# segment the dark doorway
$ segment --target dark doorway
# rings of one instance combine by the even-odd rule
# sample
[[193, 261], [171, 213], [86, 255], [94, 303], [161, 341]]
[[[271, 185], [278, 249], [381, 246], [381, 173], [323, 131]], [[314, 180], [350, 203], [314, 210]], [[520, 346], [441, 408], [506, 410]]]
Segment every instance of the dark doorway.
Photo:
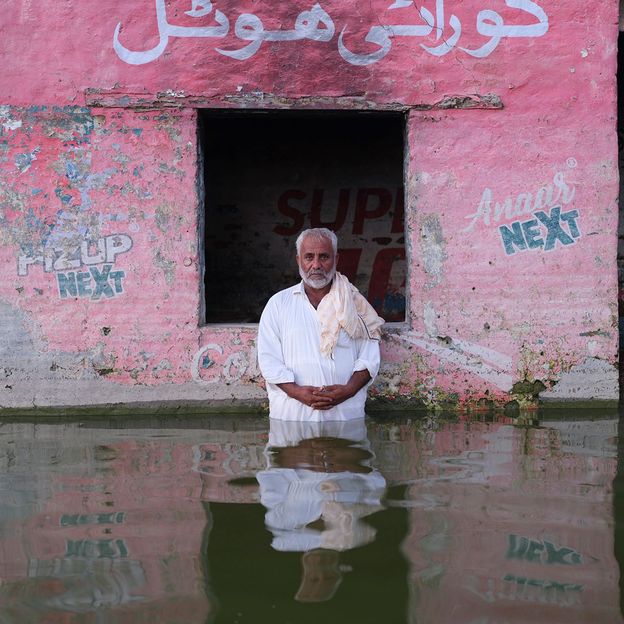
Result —
[[295, 255], [295, 239], [307, 227], [329, 227], [339, 236], [339, 270], [353, 282], [387, 321], [403, 321], [405, 317], [405, 292], [406, 272], [403, 199], [404, 117], [402, 113], [254, 111], [202, 111], [200, 115], [200, 141], [204, 162], [205, 208], [205, 322], [210, 323], [256, 323], [269, 296], [299, 281]]

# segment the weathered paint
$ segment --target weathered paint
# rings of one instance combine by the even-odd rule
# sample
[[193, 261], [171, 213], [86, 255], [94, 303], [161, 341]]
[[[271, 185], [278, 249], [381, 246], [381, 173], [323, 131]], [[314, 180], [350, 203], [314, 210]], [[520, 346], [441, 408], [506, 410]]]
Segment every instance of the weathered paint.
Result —
[[618, 3], [535, 2], [528, 0], [428, 1], [418, 8], [409, 2], [273, 3], [229, 0], [218, 3], [144, 0], [134, 3], [34, 3], [24, 0], [6, 7], [0, 109], [0, 256], [4, 278], [0, 286], [1, 407], [163, 401], [261, 401], [265, 396], [255, 358], [256, 326], [202, 326], [202, 204], [197, 138], [198, 108], [392, 110], [406, 113], [405, 223], [407, 322], [389, 328], [383, 344], [384, 366], [372, 394], [380, 400], [420, 402], [427, 405], [493, 403], [531, 405], [538, 398], [564, 400], [617, 399], [617, 165], [615, 73]]

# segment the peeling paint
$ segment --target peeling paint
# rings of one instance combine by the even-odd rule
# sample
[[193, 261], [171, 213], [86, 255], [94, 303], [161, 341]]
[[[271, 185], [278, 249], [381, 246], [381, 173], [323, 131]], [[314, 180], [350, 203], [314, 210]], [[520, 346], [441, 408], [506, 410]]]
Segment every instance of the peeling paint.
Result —
[[420, 224], [420, 238], [424, 268], [429, 277], [427, 286], [432, 287], [440, 284], [443, 278], [444, 263], [447, 258], [446, 249], [446, 242], [443, 235], [439, 216], [435, 214], [428, 214], [421, 219]]
[[154, 253], [154, 264], [163, 271], [166, 283], [170, 286], [174, 283], [175, 277], [175, 264], [176, 264], [173, 260], [165, 258], [162, 253], [161, 249], [157, 249]]
[[471, 95], [466, 95], [446, 96], [440, 101], [433, 105], [431, 108], [448, 109], [473, 109], [477, 108], [494, 109], [501, 109], [504, 107], [500, 96], [495, 94], [488, 94], [484, 95], [475, 94]]
[[20, 120], [12, 120], [10, 119], [5, 122], [2, 122], [3, 129], [7, 132], [19, 129], [22, 125], [22, 121]]
[[25, 173], [31, 167], [32, 163], [36, 160], [36, 156], [40, 149], [38, 146], [29, 153], [21, 153], [15, 155], [14, 160], [15, 167], [19, 170], [21, 174]]
[[426, 301], [424, 305], [424, 309], [423, 318], [425, 326], [425, 330], [428, 337], [432, 338], [438, 336], [437, 319], [437, 314], [433, 304], [431, 301]]
[[602, 359], [591, 357], [573, 366], [567, 371], [561, 374], [556, 384], [552, 389], [540, 392], [539, 397], [543, 400], [607, 400], [614, 401], [618, 399], [618, 368]]
[[521, 396], [526, 400], [533, 400], [537, 399], [540, 393], [546, 389], [546, 385], [540, 380], [529, 380], [525, 379], [515, 383], [512, 387], [511, 392], [512, 395]]
[[72, 378], [77, 379], [86, 379], [95, 377], [90, 363], [97, 360], [98, 355], [85, 352], [69, 352], [50, 350], [42, 338], [37, 336], [33, 321], [17, 308], [0, 301], [0, 378], [11, 378], [21, 381], [28, 380], [31, 384], [39, 380]]

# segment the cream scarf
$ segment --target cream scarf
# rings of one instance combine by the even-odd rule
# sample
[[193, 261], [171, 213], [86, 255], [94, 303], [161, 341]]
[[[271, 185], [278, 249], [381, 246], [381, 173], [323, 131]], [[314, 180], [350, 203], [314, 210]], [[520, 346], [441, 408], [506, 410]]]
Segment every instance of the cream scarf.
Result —
[[348, 279], [340, 273], [336, 272], [330, 291], [319, 303], [317, 310], [321, 326], [320, 349], [321, 353], [329, 358], [332, 354], [341, 328], [353, 339], [369, 339], [380, 340], [381, 336], [380, 328], [385, 322], [375, 311], [371, 305]]

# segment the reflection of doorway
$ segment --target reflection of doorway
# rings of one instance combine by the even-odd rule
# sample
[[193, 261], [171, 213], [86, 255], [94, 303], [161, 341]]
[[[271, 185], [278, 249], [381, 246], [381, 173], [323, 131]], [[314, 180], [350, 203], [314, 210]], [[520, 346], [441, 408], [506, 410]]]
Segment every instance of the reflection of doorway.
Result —
[[203, 111], [200, 115], [200, 143], [204, 159], [205, 213], [205, 321], [209, 323], [257, 322], [261, 311], [270, 295], [299, 281], [295, 258], [295, 239], [304, 228], [327, 227], [338, 233], [340, 256], [338, 270], [349, 277], [387, 321], [403, 321], [405, 317], [405, 262], [403, 190], [404, 118], [403, 113], [314, 111]]

